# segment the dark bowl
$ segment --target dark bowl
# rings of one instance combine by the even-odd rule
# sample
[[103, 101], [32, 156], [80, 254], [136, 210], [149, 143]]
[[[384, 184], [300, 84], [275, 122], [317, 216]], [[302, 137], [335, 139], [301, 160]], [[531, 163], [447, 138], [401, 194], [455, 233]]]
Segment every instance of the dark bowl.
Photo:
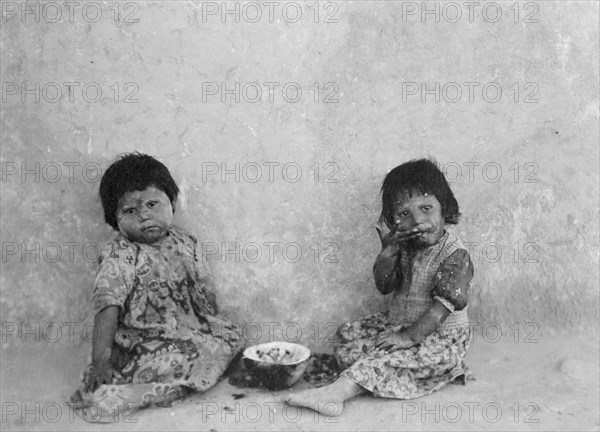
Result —
[[311, 353], [309, 349], [302, 345], [288, 342], [278, 341], [252, 346], [246, 349], [243, 354], [243, 361], [246, 368], [253, 375], [269, 390], [279, 390], [288, 388], [294, 385], [302, 376], [308, 364]]

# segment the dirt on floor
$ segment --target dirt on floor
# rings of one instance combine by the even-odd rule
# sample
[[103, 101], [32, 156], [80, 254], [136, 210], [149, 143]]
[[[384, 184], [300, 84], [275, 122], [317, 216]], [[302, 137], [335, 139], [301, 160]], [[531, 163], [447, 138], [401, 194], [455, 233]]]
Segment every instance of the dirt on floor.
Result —
[[[168, 408], [151, 408], [135, 412], [122, 413], [114, 424], [87, 423], [64, 403], [77, 385], [78, 377], [86, 361], [88, 348], [56, 344], [50, 347], [42, 344], [26, 343], [2, 352], [2, 419], [0, 429], [26, 431], [70, 430], [75, 431], [272, 431], [289, 430], [307, 431], [476, 430], [600, 431], [599, 410], [600, 403], [599, 344], [597, 332], [592, 336], [552, 333], [548, 331], [526, 338], [516, 333], [506, 333], [497, 341], [476, 336], [466, 361], [477, 379], [464, 385], [450, 385], [438, 392], [423, 398], [404, 401], [361, 396], [347, 402], [343, 413], [337, 417], [327, 417], [306, 409], [287, 406], [280, 401], [288, 391], [274, 392], [262, 389], [231, 386], [227, 378], [205, 394], [194, 394]], [[304, 379], [290, 390], [294, 392], [311, 387]]]

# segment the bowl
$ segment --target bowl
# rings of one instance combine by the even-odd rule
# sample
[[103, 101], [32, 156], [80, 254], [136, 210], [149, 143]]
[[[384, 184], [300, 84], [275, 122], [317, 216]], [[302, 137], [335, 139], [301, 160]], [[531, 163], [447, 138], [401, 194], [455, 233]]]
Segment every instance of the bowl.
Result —
[[292, 386], [301, 378], [307, 367], [311, 353], [309, 349], [303, 345], [281, 341], [276, 341], [247, 347], [243, 354], [243, 361], [246, 369], [260, 381], [264, 387], [270, 390], [279, 390], [288, 388]]

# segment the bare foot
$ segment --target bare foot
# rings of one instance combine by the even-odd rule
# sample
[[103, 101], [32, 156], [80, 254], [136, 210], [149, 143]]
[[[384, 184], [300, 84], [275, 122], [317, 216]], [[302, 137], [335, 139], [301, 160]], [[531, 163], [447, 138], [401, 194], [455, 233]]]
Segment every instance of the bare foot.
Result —
[[341, 414], [343, 410], [345, 401], [364, 392], [364, 389], [348, 379], [342, 377], [331, 384], [321, 388], [305, 390], [298, 393], [293, 393], [284, 398], [284, 401], [291, 405], [309, 408], [327, 416], [337, 416]]
[[331, 393], [327, 388], [328, 386], [322, 388], [306, 390], [297, 393], [293, 393], [284, 398], [285, 402], [291, 405], [309, 408], [322, 414], [329, 416], [338, 416], [343, 410], [344, 401], [336, 395]]

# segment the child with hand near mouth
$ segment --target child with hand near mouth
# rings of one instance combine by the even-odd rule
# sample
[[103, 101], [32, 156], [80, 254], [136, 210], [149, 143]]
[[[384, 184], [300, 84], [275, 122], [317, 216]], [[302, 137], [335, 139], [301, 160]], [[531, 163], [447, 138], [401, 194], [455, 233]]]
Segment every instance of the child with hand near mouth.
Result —
[[404, 399], [418, 398], [438, 390], [460, 377], [464, 381], [469, 372], [463, 361], [471, 343], [467, 312], [467, 302], [473, 274], [473, 265], [464, 244], [452, 230], [446, 230], [447, 224], [457, 224], [460, 214], [458, 204], [444, 176], [435, 163], [426, 158], [407, 162], [393, 169], [385, 178], [382, 188], [382, 212], [377, 230], [383, 247], [374, 263], [374, 276], [377, 289], [382, 294], [391, 296], [388, 311], [374, 314], [341, 326], [338, 330], [339, 343], [333, 348], [337, 361], [345, 369], [335, 382], [325, 387], [303, 391], [286, 397], [287, 403], [310, 408], [327, 415], [341, 414], [345, 400], [367, 392], [377, 397]]

